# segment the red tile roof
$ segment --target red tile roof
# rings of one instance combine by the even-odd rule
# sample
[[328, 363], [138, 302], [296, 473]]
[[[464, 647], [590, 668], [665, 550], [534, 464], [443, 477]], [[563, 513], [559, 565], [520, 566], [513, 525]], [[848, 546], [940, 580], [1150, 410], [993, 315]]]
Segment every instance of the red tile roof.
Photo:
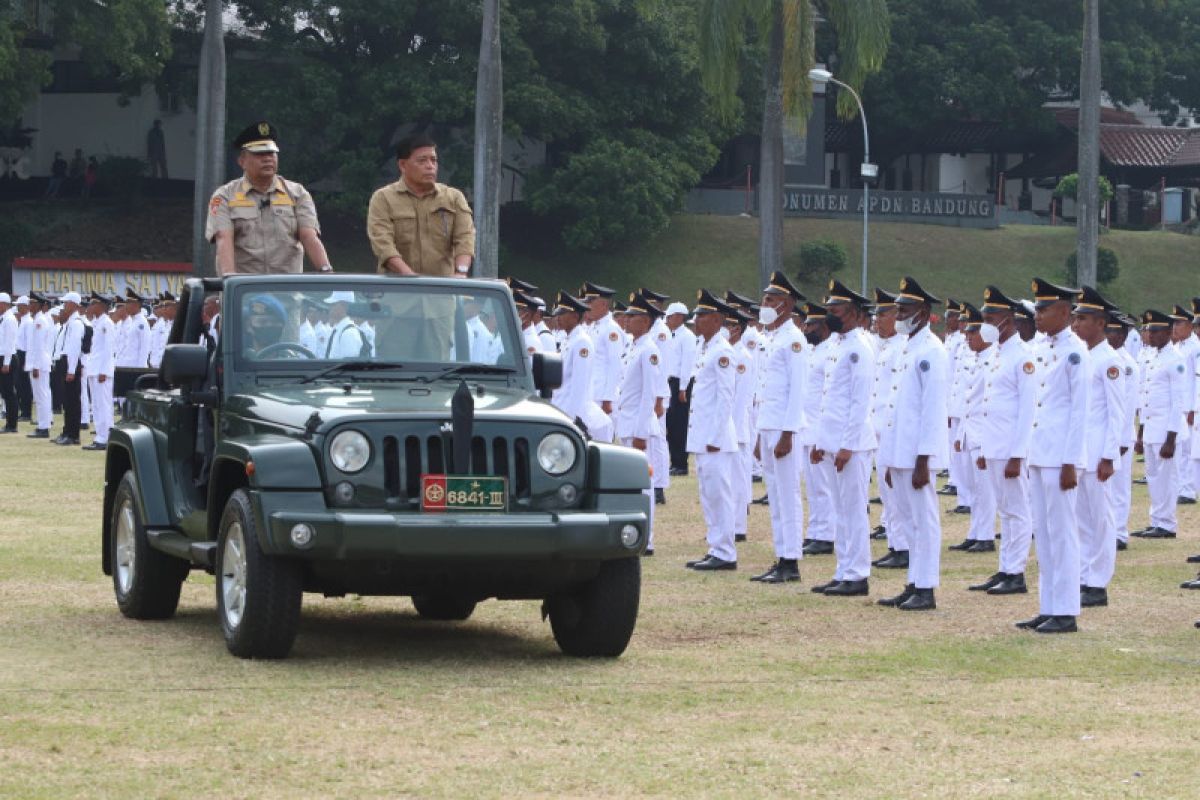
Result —
[[1200, 165], [1200, 141], [1194, 141], [1199, 130], [1154, 126], [1101, 124], [1100, 145], [1102, 157], [1113, 166], [1136, 167], [1160, 167]]

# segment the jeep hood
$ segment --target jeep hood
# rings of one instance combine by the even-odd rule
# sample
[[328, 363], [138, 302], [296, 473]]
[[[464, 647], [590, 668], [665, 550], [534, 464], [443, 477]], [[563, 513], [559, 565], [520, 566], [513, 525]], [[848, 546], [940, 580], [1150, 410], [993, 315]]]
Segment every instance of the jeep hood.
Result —
[[[401, 383], [393, 384], [362, 382], [347, 392], [343, 385], [328, 384], [286, 385], [260, 387], [252, 394], [232, 395], [225, 404], [224, 410], [249, 420], [275, 424], [303, 430], [314, 411], [319, 414], [322, 430], [350, 419], [374, 419], [390, 417], [449, 419], [452, 398], [459, 385], [458, 381], [442, 381], [432, 384]], [[566, 417], [548, 402], [530, 394], [524, 389], [495, 384], [469, 382], [475, 406], [475, 419], [501, 418], [507, 420], [520, 419], [561, 424], [569, 422]]]

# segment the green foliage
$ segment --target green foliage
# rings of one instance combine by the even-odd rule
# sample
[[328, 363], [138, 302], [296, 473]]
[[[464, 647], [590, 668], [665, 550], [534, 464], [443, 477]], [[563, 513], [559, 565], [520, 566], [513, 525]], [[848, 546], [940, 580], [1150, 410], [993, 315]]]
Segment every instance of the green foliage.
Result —
[[832, 275], [846, 267], [848, 263], [848, 257], [845, 249], [839, 242], [823, 239], [815, 239], [802, 242], [797, 252], [799, 264], [795, 268], [795, 274], [800, 284], [806, 288], [818, 288], [823, 289]]
[[[1071, 173], [1061, 179], [1054, 191], [1054, 196], [1072, 199], [1076, 199], [1078, 188], [1078, 173]], [[1105, 176], [1099, 176], [1099, 200], [1101, 204], [1108, 202], [1115, 196], [1111, 182]]]
[[24, 255], [34, 243], [34, 232], [31, 226], [21, 220], [13, 218], [12, 216], [5, 215], [0, 217], [0, 264], [7, 266], [14, 258]]
[[[1118, 256], [1113, 250], [1103, 247], [1099, 247], [1097, 253], [1097, 288], [1104, 288], [1116, 280], [1120, 273]], [[1078, 271], [1077, 252], [1072, 252], [1066, 260], [1063, 275], [1068, 286], [1078, 286]]]
[[142, 176], [146, 173], [147, 163], [143, 160], [135, 157], [119, 156], [110, 156], [99, 160], [97, 172], [97, 185], [108, 193], [127, 203], [135, 201], [142, 196]]

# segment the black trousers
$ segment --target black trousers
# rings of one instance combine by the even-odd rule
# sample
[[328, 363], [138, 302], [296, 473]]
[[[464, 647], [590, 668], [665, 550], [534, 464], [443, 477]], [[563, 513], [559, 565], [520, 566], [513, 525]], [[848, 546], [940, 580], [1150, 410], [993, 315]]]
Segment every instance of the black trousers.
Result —
[[60, 373], [57, 363], [52, 366], [50, 378], [51, 401], [53, 413], [66, 413], [63, 404], [65, 376], [65, 365]]
[[692, 385], [689, 381], [685, 402], [679, 400], [679, 377], [669, 377], [668, 382], [671, 394], [670, 403], [666, 413], [667, 437], [671, 468], [687, 471], [688, 467], [686, 444]]
[[52, 385], [56, 379], [62, 388], [60, 395], [63, 405], [63, 412], [64, 418], [62, 434], [65, 438], [78, 439], [80, 435], [81, 413], [81, 369], [77, 364], [73, 382], [66, 381], [68, 363], [67, 356], [62, 356], [54, 366], [52, 374]]
[[32, 389], [29, 375], [25, 370], [26, 356], [25, 351], [17, 350], [13, 360], [13, 372], [15, 376], [15, 388], [20, 416], [28, 419], [32, 417]]
[[18, 404], [15, 388], [15, 374], [16, 364], [14, 359], [7, 373], [0, 373], [0, 397], [3, 401], [5, 408], [5, 428], [16, 430], [19, 413]]

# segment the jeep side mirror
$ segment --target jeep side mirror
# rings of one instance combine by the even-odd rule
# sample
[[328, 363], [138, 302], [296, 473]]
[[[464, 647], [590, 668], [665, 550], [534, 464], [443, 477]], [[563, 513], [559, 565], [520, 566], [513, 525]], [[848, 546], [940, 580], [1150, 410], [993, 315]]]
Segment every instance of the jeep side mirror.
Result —
[[209, 355], [207, 346], [201, 344], [170, 344], [165, 349], [161, 364], [161, 377], [168, 386], [191, 386], [207, 377]]
[[532, 358], [532, 370], [535, 386], [542, 398], [549, 399], [553, 390], [559, 388], [562, 382], [563, 370], [561, 358], [557, 353], [533, 353]]

